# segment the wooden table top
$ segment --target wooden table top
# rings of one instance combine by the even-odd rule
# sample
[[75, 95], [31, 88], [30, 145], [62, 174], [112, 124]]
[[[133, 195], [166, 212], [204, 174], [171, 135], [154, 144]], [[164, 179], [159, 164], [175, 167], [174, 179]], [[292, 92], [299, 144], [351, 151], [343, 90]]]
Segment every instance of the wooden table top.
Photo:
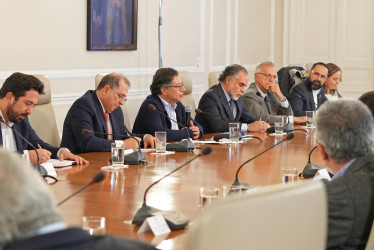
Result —
[[[160, 249], [182, 249], [185, 241], [185, 230], [172, 231], [165, 239], [155, 238], [151, 232], [136, 234], [139, 228], [131, 223], [133, 217], [142, 204], [145, 189], [152, 183], [168, 173], [181, 164], [197, 155], [201, 150], [196, 148], [193, 152], [177, 152], [171, 155], [162, 156], [145, 153], [149, 165], [131, 165], [126, 169], [114, 171], [105, 171], [107, 177], [100, 183], [94, 184], [59, 207], [68, 226], [81, 226], [81, 217], [86, 216], [104, 216], [106, 220], [106, 233], [115, 235], [138, 239], [157, 245], [161, 242]], [[181, 212], [193, 221], [201, 211], [199, 205], [199, 188], [203, 186], [221, 186], [233, 183], [238, 166], [252, 157], [283, 139], [283, 137], [271, 136], [267, 133], [250, 133], [263, 139], [263, 144], [255, 139], [245, 140], [243, 144], [226, 145], [222, 144], [196, 144], [196, 147], [210, 146], [213, 150], [210, 155], [200, 157], [175, 173], [161, 181], [148, 192], [146, 204], [164, 210], [175, 210]], [[253, 185], [264, 186], [281, 183], [281, 167], [295, 167], [301, 172], [307, 163], [309, 151], [316, 145], [314, 129], [308, 129], [309, 135], [302, 131], [294, 131], [295, 138], [278, 145], [274, 148], [255, 159], [243, 167], [239, 175], [239, 180]], [[91, 162], [87, 165], [75, 166], [57, 170], [59, 182], [50, 185], [57, 201], [60, 201], [91, 180], [94, 175], [106, 165], [110, 156], [110, 152], [80, 154]], [[318, 151], [312, 154], [312, 162], [324, 165]], [[206, 135], [202, 140], [212, 137], [212, 135]]]

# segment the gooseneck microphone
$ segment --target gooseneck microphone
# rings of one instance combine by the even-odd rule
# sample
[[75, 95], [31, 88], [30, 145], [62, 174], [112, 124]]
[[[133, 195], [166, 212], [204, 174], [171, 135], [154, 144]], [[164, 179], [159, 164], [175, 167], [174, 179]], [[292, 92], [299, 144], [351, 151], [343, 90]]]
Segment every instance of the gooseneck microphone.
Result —
[[44, 178], [49, 177], [57, 181], [58, 180], [54, 177], [49, 175], [48, 174], [45, 168], [40, 165], [40, 161], [38, 152], [34, 145], [24, 137], [16, 130], [12, 127], [7, 124], [2, 116], [0, 116], [0, 121], [13, 131], [15, 133], [24, 141], [35, 151], [37, 158], [37, 163], [35, 164], [35, 168], [43, 177]]
[[[136, 150], [130, 154], [129, 154], [125, 156], [124, 164], [129, 165], [138, 165], [142, 163], [147, 163], [146, 157], [145, 156], [141, 150], [140, 142], [133, 136], [129, 135], [113, 134], [108, 134], [114, 136], [122, 137], [126, 139], [133, 138], [138, 144], [138, 150]], [[99, 132], [95, 132], [88, 129], [83, 129], [82, 132], [82, 134], [86, 135], [95, 134], [104, 135], [108, 135], [107, 133]]]
[[238, 175], [240, 171], [243, 166], [251, 161], [269, 150], [273, 148], [279, 144], [285, 142], [283, 141], [288, 141], [293, 139], [295, 135], [293, 134], [295, 133], [289, 132], [284, 139], [275, 144], [258, 154], [254, 156], [240, 165], [236, 173], [235, 180], [233, 184], [231, 185], [237, 185], [246, 188], [253, 187], [253, 186], [243, 182], [240, 182], [238, 178]]
[[200, 153], [200, 154], [189, 160], [184, 163], [172, 171], [150, 185], [146, 190], [144, 194], [142, 207], [137, 211], [133, 219], [132, 223], [140, 227], [146, 218], [160, 214], [162, 214], [164, 217], [171, 230], [175, 230], [184, 228], [189, 222], [188, 218], [179, 212], [175, 211], [170, 211], [160, 210], [150, 206], [146, 205], [146, 199], [148, 191], [155, 185], [165, 178], [169, 176], [180, 169], [185, 166], [199, 157], [210, 154], [213, 148], [210, 147], [205, 147]]
[[90, 182], [89, 182], [81, 187], [76, 191], [57, 204], [57, 206], [59, 206], [77, 194], [85, 189], [92, 184], [95, 183], [101, 182], [104, 178], [105, 180], [105, 173], [100, 171], [101, 172], [96, 173]]
[[311, 162], [311, 158], [312, 152], [319, 146], [315, 146], [310, 152], [309, 154], [308, 161], [305, 167], [302, 172], [302, 176], [305, 178], [310, 178], [314, 177], [318, 170], [322, 169], [326, 169], [330, 176], [331, 177], [335, 176], [334, 175], [333, 171], [330, 168], [326, 167], [322, 167], [316, 164]]
[[186, 127], [190, 127], [191, 114], [192, 110], [192, 106], [188, 105], [185, 108], [186, 117], [185, 126]]
[[149, 110], [157, 112], [171, 121], [175, 122], [176, 123], [183, 128], [181, 129], [184, 130], [185, 130], [188, 136], [186, 140], [183, 140], [179, 142], [174, 143], [170, 143], [166, 145], [166, 149], [167, 151], [186, 152], [194, 150], [195, 148], [194, 144], [191, 138], [187, 127], [175, 120], [166, 115], [162, 112], [157, 109], [153, 104], [149, 104], [148, 107]]

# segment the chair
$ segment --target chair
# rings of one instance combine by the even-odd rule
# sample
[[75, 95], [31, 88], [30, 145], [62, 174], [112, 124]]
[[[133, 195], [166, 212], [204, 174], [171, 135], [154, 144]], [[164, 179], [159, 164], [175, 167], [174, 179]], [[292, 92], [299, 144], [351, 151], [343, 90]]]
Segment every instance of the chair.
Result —
[[184, 106], [188, 106], [189, 104], [192, 108], [191, 115], [191, 117], [195, 117], [195, 111], [196, 107], [192, 92], [192, 83], [190, 77], [190, 75], [188, 71], [179, 71], [178, 74], [180, 78], [184, 85], [185, 90], [183, 98], [181, 102], [182, 102]]
[[[123, 113], [125, 126], [131, 131], [132, 130], [133, 122], [132, 120], [131, 122], [129, 115], [129, 111], [127, 107], [126, 102], [125, 104], [121, 106]], [[95, 89], [97, 88], [101, 80], [104, 76], [108, 74], [109, 73], [104, 73], [106, 74], [97, 74], [95, 77]]]
[[41, 75], [35, 75], [44, 85], [44, 90], [45, 94], [39, 96], [37, 104], [34, 107], [32, 113], [29, 117], [29, 121], [31, 125], [36, 132], [39, 137], [44, 141], [56, 147], [60, 147], [60, 142], [61, 140], [58, 132], [56, 120], [55, 115], [51, 101], [51, 89], [49, 80], [45, 76]]
[[365, 248], [365, 250], [374, 250], [374, 220], [372, 226], [370, 233], [367, 244]]
[[325, 249], [327, 234], [327, 199], [324, 184], [320, 182], [303, 183], [295, 185], [283, 186], [279, 185], [262, 189], [257, 192], [246, 195], [238, 196], [224, 200], [218, 201], [207, 207], [203, 211], [188, 229], [186, 249], [201, 250], [211, 249], [220, 250], [234, 249], [238, 250], [245, 249], [286, 249], [290, 250], [297, 249], [314, 250]]
[[307, 77], [306, 73], [307, 73], [303, 67], [297, 66], [290, 66], [288, 67], [284, 67], [278, 70], [277, 74], [278, 76], [278, 83], [281, 91], [284, 96], [288, 97], [289, 93], [293, 86], [297, 84], [306, 77]]
[[218, 83], [218, 81], [219, 75], [223, 72], [221, 71], [217, 71], [213, 72], [210, 72], [208, 76], [208, 80], [209, 88]]

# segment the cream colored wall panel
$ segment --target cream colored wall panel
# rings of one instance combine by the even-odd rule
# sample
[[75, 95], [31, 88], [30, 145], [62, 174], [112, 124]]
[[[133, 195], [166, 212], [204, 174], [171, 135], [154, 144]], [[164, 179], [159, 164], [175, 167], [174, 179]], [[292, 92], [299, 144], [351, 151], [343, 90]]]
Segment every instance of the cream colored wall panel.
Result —
[[227, 0], [213, 0], [212, 3], [213, 12], [212, 25], [213, 32], [211, 44], [212, 48], [212, 65], [216, 65], [221, 66], [226, 64], [226, 55], [227, 57], [226, 50], [227, 42], [226, 37], [231, 35], [227, 29], [226, 25], [228, 21], [227, 5]]
[[205, 27], [201, 27], [200, 10], [201, 7], [200, 0], [180, 0], [176, 1], [163, 1], [163, 15], [162, 36], [163, 46], [162, 50], [163, 58], [163, 66], [181, 66], [192, 65], [196, 66], [200, 57], [200, 49], [203, 44], [200, 44], [201, 29]]

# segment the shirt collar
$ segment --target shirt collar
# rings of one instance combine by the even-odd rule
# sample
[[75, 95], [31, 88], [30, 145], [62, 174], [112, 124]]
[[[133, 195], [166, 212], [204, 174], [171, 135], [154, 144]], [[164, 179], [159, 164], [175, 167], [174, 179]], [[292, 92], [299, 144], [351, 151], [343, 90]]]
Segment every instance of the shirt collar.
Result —
[[344, 174], [347, 170], [352, 164], [356, 159], [357, 158], [354, 158], [348, 162], [336, 173], [332, 179], [333, 180], [338, 178], [344, 175]]
[[263, 98], [267, 96], [267, 93], [263, 93], [258, 87], [255, 83], [254, 85], [255, 85], [257, 89], [260, 93]]
[[220, 85], [222, 89], [225, 94], [227, 101], [230, 102], [232, 98], [229, 96], [223, 87], [221, 83]]
[[103, 112], [103, 113], [107, 113], [106, 112], [102, 103], [98, 95], [97, 94], [96, 90], [95, 93], [99, 101], [99, 102], [101, 105]]
[[177, 108], [177, 104], [171, 105], [167, 102], [160, 96], [159, 97], [163, 104], [166, 109], [166, 107], [173, 108], [175, 110]]

